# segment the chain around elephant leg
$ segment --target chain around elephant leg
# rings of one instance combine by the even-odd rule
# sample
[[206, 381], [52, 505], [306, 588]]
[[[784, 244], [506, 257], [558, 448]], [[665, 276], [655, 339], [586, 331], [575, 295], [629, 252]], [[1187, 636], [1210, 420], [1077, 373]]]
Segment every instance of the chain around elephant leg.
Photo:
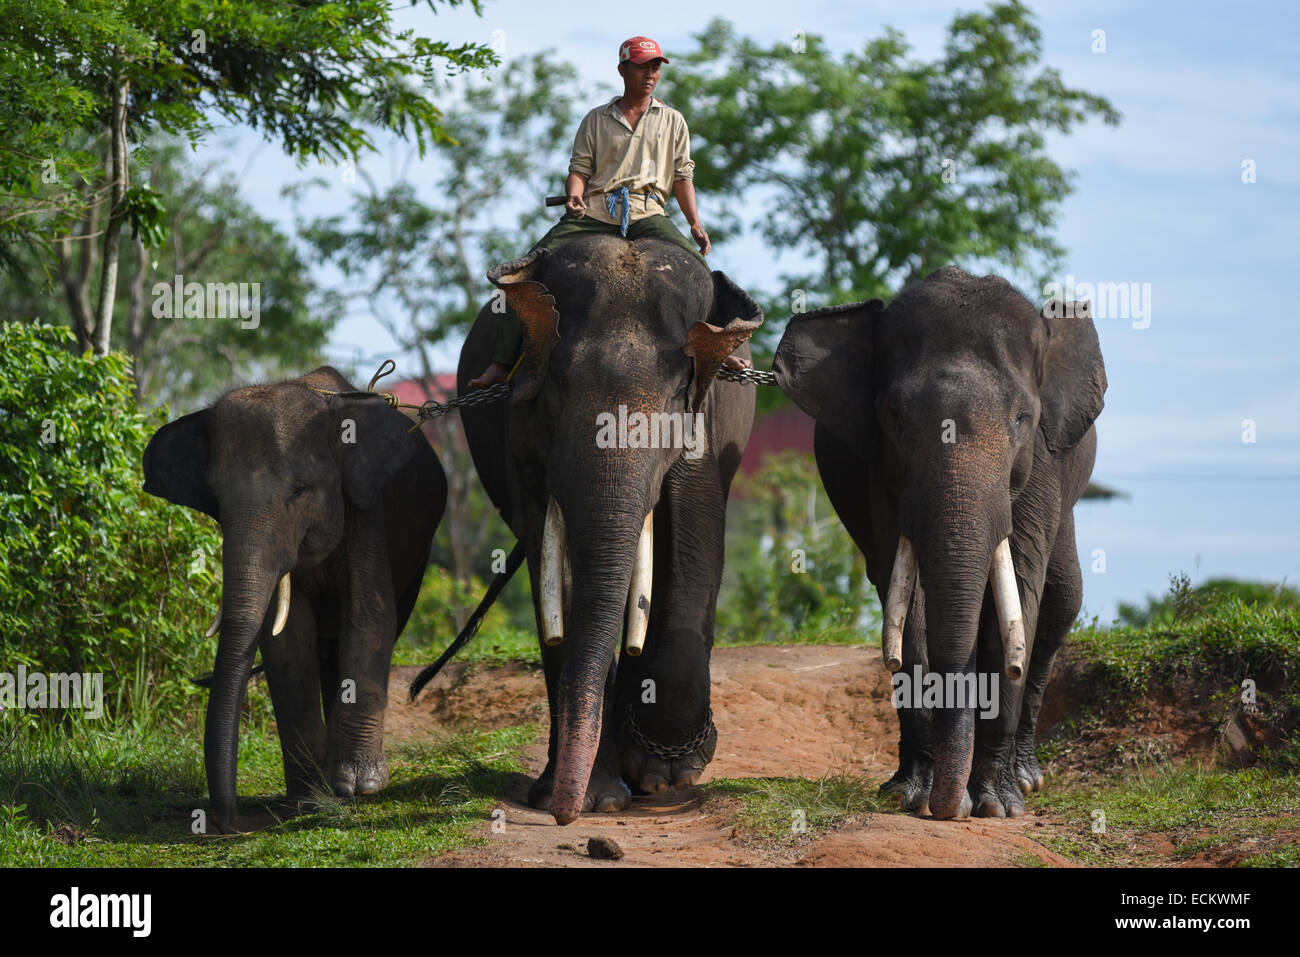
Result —
[[707, 712], [704, 723], [692, 737], [680, 743], [668, 744], [652, 740], [637, 723], [635, 705], [629, 702], [623, 717], [622, 771], [625, 778], [647, 793], [653, 793], [673, 788], [684, 788], [695, 784], [714, 755], [717, 741], [717, 731], [710, 708]]

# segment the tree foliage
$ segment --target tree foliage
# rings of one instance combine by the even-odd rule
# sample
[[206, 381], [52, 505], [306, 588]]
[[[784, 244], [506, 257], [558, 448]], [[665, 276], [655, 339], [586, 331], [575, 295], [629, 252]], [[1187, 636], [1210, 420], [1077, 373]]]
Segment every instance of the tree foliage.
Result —
[[[908, 280], [943, 265], [989, 261], [1014, 270], [1055, 264], [1064, 252], [1051, 231], [1061, 201], [1071, 190], [1071, 177], [1044, 150], [1048, 131], [1066, 132], [1093, 114], [1114, 125], [1120, 116], [1104, 98], [1066, 86], [1057, 71], [1041, 64], [1041, 35], [1024, 4], [1013, 0], [953, 19], [942, 55], [931, 63], [912, 57], [902, 35], [891, 28], [856, 52], [837, 57], [817, 35], [767, 47], [739, 35], [730, 23], [716, 18], [697, 39], [696, 51], [674, 58], [672, 72], [665, 75], [665, 97], [686, 115], [692, 128], [696, 183], [702, 194], [743, 199], [746, 209], [759, 211], [759, 231], [773, 250], [796, 250], [813, 257], [817, 272], [784, 276], [783, 305], [796, 287], [807, 292], [807, 308], [888, 295]], [[797, 302], [776, 314], [801, 310]]]
[[[139, 235], [120, 237], [124, 282], [115, 307], [111, 346], [129, 352], [137, 397], [151, 403], [167, 403], [184, 411], [198, 406], [237, 380], [254, 381], [293, 376], [320, 363], [327, 336], [341, 312], [335, 296], [317, 286], [294, 241], [240, 195], [238, 178], [229, 172], [214, 176], [214, 164], [200, 166], [186, 161], [183, 143], [171, 139], [136, 154], [149, 161], [138, 174], [159, 201], [166, 240], [150, 249]], [[101, 252], [97, 244], [83, 243], [65, 267], [50, 268], [33, 248], [22, 252], [23, 269], [0, 277], [0, 301], [10, 317], [58, 322], [69, 321], [65, 293], [68, 283], [79, 287], [78, 295], [87, 295]], [[178, 274], [184, 282], [256, 282], [260, 306], [256, 328], [238, 318], [171, 314], [165, 302]]]
[[[104, 246], [95, 306], [69, 296], [75, 326], [100, 355], [108, 350], [115, 303], [120, 232], [125, 228], [150, 240], [159, 238], [160, 203], [130, 182], [131, 150], [161, 130], [197, 143], [218, 118], [255, 127], [298, 158], [354, 158], [374, 148], [369, 129], [376, 126], [413, 139], [419, 150], [446, 138], [439, 109], [427, 95], [444, 73], [494, 64], [497, 57], [481, 44], [454, 46], [397, 29], [386, 0], [311, 0], [299, 3], [267, 3], [262, 0], [37, 0], [0, 6], [0, 195], [0, 267], [18, 265], [17, 247], [33, 243], [70, 257], [69, 244], [97, 242]], [[107, 163], [100, 163], [98, 148], [107, 145]], [[76, 134], [89, 131], [90, 144]], [[443, 0], [454, 7], [465, 0]]]

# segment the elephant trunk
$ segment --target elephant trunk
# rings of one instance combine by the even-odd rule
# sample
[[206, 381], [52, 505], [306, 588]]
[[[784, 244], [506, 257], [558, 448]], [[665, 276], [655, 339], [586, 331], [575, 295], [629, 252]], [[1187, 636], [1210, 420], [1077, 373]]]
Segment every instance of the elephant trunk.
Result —
[[920, 575], [924, 588], [929, 672], [937, 676], [942, 690], [940, 705], [932, 709], [933, 773], [929, 803], [932, 814], [937, 820], [964, 816], [970, 811], [966, 790], [972, 766], [974, 747], [974, 698], [967, 696], [960, 701], [951, 695], [954, 690], [975, 687], [979, 677], [975, 674], [978, 631], [987, 578], [987, 563], [970, 563], [970, 567], [951, 558], [930, 562], [922, 561]]
[[971, 810], [967, 787], [973, 763], [978, 677], [976, 670], [980, 622], [995, 555], [1002, 556], [1010, 526], [1010, 498], [1003, 485], [979, 480], [980, 470], [965, 462], [965, 469], [947, 471], [948, 484], [927, 487], [923, 480], [913, 483], [903, 497], [903, 529], [915, 548], [919, 583], [924, 591], [928, 669], [942, 689], [941, 704], [931, 711], [933, 774], [929, 806], [936, 819], [964, 817]]
[[572, 570], [572, 585], [563, 638], [566, 649], [560, 671], [557, 700], [558, 710], [558, 735], [552, 813], [558, 824], [568, 824], [580, 815], [599, 746], [605, 711], [613, 703], [605, 701], [606, 680], [617, 651], [638, 547], [648, 508], [604, 497], [599, 504], [582, 500], [562, 509], [567, 521], [568, 557]]
[[275, 591], [281, 596], [276, 618], [287, 617], [287, 589], [278, 585], [279, 569], [268, 567], [260, 557], [249, 550], [234, 549], [227, 540], [223, 562], [223, 589], [221, 629], [208, 707], [204, 743], [206, 770], [216, 827], [223, 832], [233, 829], [235, 820], [238, 737], [241, 711], [259, 636]]

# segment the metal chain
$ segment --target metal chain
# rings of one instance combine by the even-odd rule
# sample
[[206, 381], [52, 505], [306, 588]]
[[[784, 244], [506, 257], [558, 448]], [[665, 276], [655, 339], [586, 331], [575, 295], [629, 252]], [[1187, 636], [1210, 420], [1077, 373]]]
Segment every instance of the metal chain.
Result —
[[684, 744], [673, 746], [662, 745], [652, 741], [644, 735], [636, 724], [633, 704], [629, 702], [625, 719], [627, 729], [636, 744], [646, 753], [665, 760], [671, 760], [686, 757], [700, 750], [710, 735], [716, 732], [711, 707], [708, 711], [705, 724], [694, 737]]
[[729, 369], [724, 366], [718, 372], [716, 377], [723, 380], [741, 382], [750, 382], [756, 385], [765, 385], [776, 386], [777, 382], [774, 372], [755, 369], [745, 369], [735, 370]]
[[[445, 415], [459, 408], [485, 404], [507, 396], [512, 385], [508, 382], [493, 385], [441, 403], [434, 400], [428, 400], [421, 405], [418, 412], [419, 418], [424, 421]], [[777, 385], [775, 374], [769, 371], [753, 369], [734, 370], [722, 367], [716, 377], [727, 381], [748, 382], [758, 385]]]
[[511, 389], [511, 383], [505, 382], [486, 387], [449, 400], [443, 404], [429, 399], [420, 406], [417, 413], [421, 421], [432, 419], [449, 413], [459, 408], [485, 404], [507, 396]]
[[[379, 396], [395, 408], [416, 408], [420, 423], [448, 414], [461, 408], [487, 404], [509, 395], [511, 388], [511, 382], [498, 383], [443, 402], [428, 399], [418, 407], [403, 403], [392, 393], [374, 392], [373, 386], [382, 373], [377, 372], [370, 384], [370, 392], [337, 392], [329, 390], [315, 389], [319, 394], [348, 397]], [[754, 369], [734, 370], [722, 367], [715, 376], [721, 380], [776, 386], [777, 382], [773, 372]]]

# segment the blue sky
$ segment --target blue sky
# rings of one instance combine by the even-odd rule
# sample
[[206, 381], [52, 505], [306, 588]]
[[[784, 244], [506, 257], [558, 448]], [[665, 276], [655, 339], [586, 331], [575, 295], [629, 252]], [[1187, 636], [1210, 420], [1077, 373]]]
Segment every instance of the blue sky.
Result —
[[[1119, 318], [1097, 319], [1109, 382], [1094, 479], [1129, 493], [1124, 500], [1081, 504], [1076, 511], [1079, 550], [1084, 569], [1085, 613], [1110, 620], [1117, 604], [1166, 590], [1169, 574], [1186, 570], [1195, 580], [1221, 575], [1300, 584], [1300, 389], [1295, 282], [1300, 274], [1300, 18], [1289, 3], [1092, 3], [1032, 2], [1047, 63], [1061, 72], [1067, 84], [1106, 96], [1125, 116], [1118, 129], [1095, 121], [1049, 141], [1052, 157], [1077, 174], [1074, 194], [1063, 204], [1056, 234], [1068, 251], [1065, 270], [1079, 281], [1150, 284], [1150, 325]], [[659, 0], [650, 18], [623, 15], [623, 6], [594, 1], [541, 5], [520, 0], [486, 0], [482, 18], [468, 11], [400, 7], [399, 21], [440, 39], [504, 44], [505, 59], [553, 48], [598, 92], [617, 93], [616, 48], [628, 35], [649, 34], [672, 56], [716, 15], [730, 19], [742, 33], [764, 43], [788, 41], [797, 30], [822, 35], [835, 51], [855, 49], [890, 25], [902, 31], [918, 57], [937, 56], [953, 14], [987, 4], [934, 2], [785, 3]], [[317, 174], [339, 181], [337, 169], [298, 166], [245, 132], [227, 165], [244, 173], [241, 188], [263, 212], [292, 229], [293, 212], [279, 194], [280, 186]], [[762, 286], [793, 261], [777, 260], [755, 239], [717, 249], [709, 259], [743, 285]], [[393, 352], [381, 327], [362, 310], [343, 321], [329, 346], [333, 358], [370, 360]], [[405, 157], [405, 147], [364, 161], [382, 182]], [[346, 209], [347, 194], [343, 186], [313, 200], [313, 214]], [[1105, 30], [1105, 53], [1093, 53], [1094, 30]], [[1242, 163], [1254, 160], [1255, 183], [1243, 183]], [[1092, 572], [1097, 548], [1105, 551], [1105, 573]], [[1243, 420], [1254, 422], [1255, 442], [1243, 442]], [[213, 139], [199, 153], [217, 150], [232, 153]], [[701, 213], [708, 223], [710, 198], [701, 196]]]

